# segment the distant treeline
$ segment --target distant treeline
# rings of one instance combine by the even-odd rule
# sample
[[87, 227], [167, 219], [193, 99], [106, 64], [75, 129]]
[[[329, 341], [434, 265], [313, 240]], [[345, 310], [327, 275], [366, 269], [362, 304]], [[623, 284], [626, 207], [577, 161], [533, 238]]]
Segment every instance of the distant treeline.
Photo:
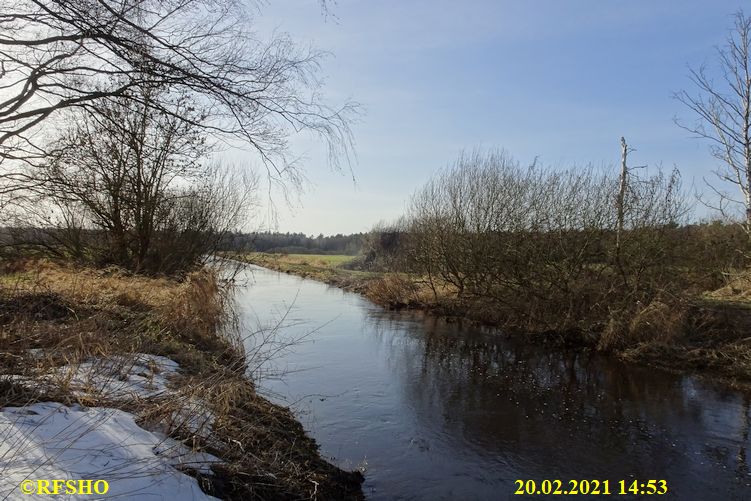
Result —
[[339, 234], [330, 236], [319, 235], [315, 237], [299, 233], [256, 232], [254, 233], [228, 233], [225, 237], [222, 247], [223, 250], [239, 251], [243, 250], [261, 252], [297, 254], [336, 254], [355, 255], [359, 253], [362, 247], [365, 234], [361, 233], [346, 235]]

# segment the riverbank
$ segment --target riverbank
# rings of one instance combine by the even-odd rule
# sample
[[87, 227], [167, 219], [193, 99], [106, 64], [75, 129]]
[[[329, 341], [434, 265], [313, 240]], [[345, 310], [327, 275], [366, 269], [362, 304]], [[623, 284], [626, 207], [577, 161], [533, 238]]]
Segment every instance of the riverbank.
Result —
[[355, 256], [311, 254], [280, 254], [227, 252], [223, 254], [229, 258], [281, 272], [315, 280], [329, 284], [350, 292], [362, 294], [377, 302], [374, 298], [370, 297], [371, 292], [370, 287], [371, 283], [382, 278], [384, 274], [380, 272], [374, 272], [349, 269], [342, 267], [353, 260]]
[[[3, 350], [0, 356], [0, 433], [17, 435], [24, 446], [2, 452], [3, 471], [10, 472], [3, 487], [12, 495], [17, 487], [13, 478], [66, 478], [79, 469], [70, 463], [85, 449], [95, 458], [98, 450], [110, 453], [109, 466], [88, 472], [110, 483], [110, 494], [133, 491], [163, 495], [167, 499], [211, 497], [223, 499], [361, 499], [362, 474], [342, 471], [320, 458], [316, 442], [308, 436], [289, 410], [260, 397], [246, 374], [246, 361], [239, 332], [224, 328], [233, 322], [228, 289], [221, 285], [216, 273], [208, 269], [192, 273], [182, 280], [131, 275], [119, 269], [96, 270], [42, 260], [10, 263], [0, 274], [0, 334]], [[60, 443], [60, 430], [73, 427], [82, 431]], [[135, 434], [143, 438], [135, 445], [125, 439]], [[79, 454], [65, 455], [71, 449]]]
[[751, 274], [738, 274], [720, 289], [692, 294], [646, 305], [617, 324], [604, 324], [595, 329], [571, 329], [564, 332], [526, 329], [510, 323], [499, 315], [499, 309], [489, 302], [458, 297], [449, 285], [433, 283], [435, 290], [423, 278], [401, 273], [367, 272], [343, 268], [348, 260], [333, 260], [314, 255], [247, 254], [232, 254], [233, 258], [277, 271], [319, 281], [359, 294], [384, 307], [418, 309], [441, 317], [466, 319], [480, 324], [499, 328], [504, 332], [534, 343], [560, 348], [606, 353], [629, 362], [718, 379], [736, 388], [751, 389], [751, 307]]

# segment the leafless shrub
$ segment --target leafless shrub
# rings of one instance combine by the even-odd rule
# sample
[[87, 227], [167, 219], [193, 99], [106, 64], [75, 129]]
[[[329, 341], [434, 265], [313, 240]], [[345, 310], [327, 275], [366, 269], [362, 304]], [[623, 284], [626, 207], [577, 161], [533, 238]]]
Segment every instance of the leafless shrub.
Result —
[[407, 233], [406, 220], [403, 218], [392, 224], [381, 222], [377, 223], [363, 238], [361, 253], [359, 259], [347, 266], [347, 268], [376, 271], [403, 268], [407, 265], [403, 262]]
[[649, 303], [660, 290], [670, 288], [674, 249], [667, 245], [665, 235], [684, 220], [687, 209], [678, 174], [632, 177], [623, 196], [622, 224], [624, 229], [616, 254], [618, 178], [590, 167], [557, 171], [537, 165], [522, 166], [503, 151], [475, 152], [461, 155], [454, 165], [440, 173], [414, 195], [401, 238], [400, 251], [405, 269], [423, 278], [434, 292], [449, 285], [463, 301], [482, 303], [493, 302], [506, 318], [515, 318], [516, 325], [550, 329], [590, 328], [593, 323], [606, 321], [611, 310], [623, 304]]

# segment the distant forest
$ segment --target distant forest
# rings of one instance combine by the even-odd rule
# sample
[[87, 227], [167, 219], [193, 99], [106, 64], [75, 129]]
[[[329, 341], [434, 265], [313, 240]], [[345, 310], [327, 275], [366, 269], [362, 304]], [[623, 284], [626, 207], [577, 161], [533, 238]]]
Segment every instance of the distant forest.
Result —
[[362, 247], [365, 234], [361, 233], [346, 235], [339, 234], [330, 236], [320, 234], [316, 237], [298, 233], [257, 232], [258, 233], [228, 233], [221, 247], [225, 250], [231, 250], [235, 251], [246, 250], [260, 252], [298, 254], [338, 254], [355, 255], [359, 253]]

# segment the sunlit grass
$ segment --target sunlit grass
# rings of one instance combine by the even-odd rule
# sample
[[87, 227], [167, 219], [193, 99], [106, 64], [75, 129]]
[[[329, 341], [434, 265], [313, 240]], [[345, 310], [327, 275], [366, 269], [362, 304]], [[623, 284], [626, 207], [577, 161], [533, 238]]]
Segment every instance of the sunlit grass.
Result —
[[302, 254], [289, 254], [267, 253], [252, 252], [243, 254], [236, 254], [233, 256], [244, 261], [248, 261], [261, 266], [274, 268], [283, 271], [331, 271], [335, 270], [339, 271], [343, 265], [353, 260], [356, 256], [342, 255]]
[[313, 266], [324, 266], [337, 267], [352, 260], [355, 256], [343, 255], [333, 255], [311, 254], [288, 254], [286, 255], [277, 255], [280, 260], [292, 263], [307, 264]]

